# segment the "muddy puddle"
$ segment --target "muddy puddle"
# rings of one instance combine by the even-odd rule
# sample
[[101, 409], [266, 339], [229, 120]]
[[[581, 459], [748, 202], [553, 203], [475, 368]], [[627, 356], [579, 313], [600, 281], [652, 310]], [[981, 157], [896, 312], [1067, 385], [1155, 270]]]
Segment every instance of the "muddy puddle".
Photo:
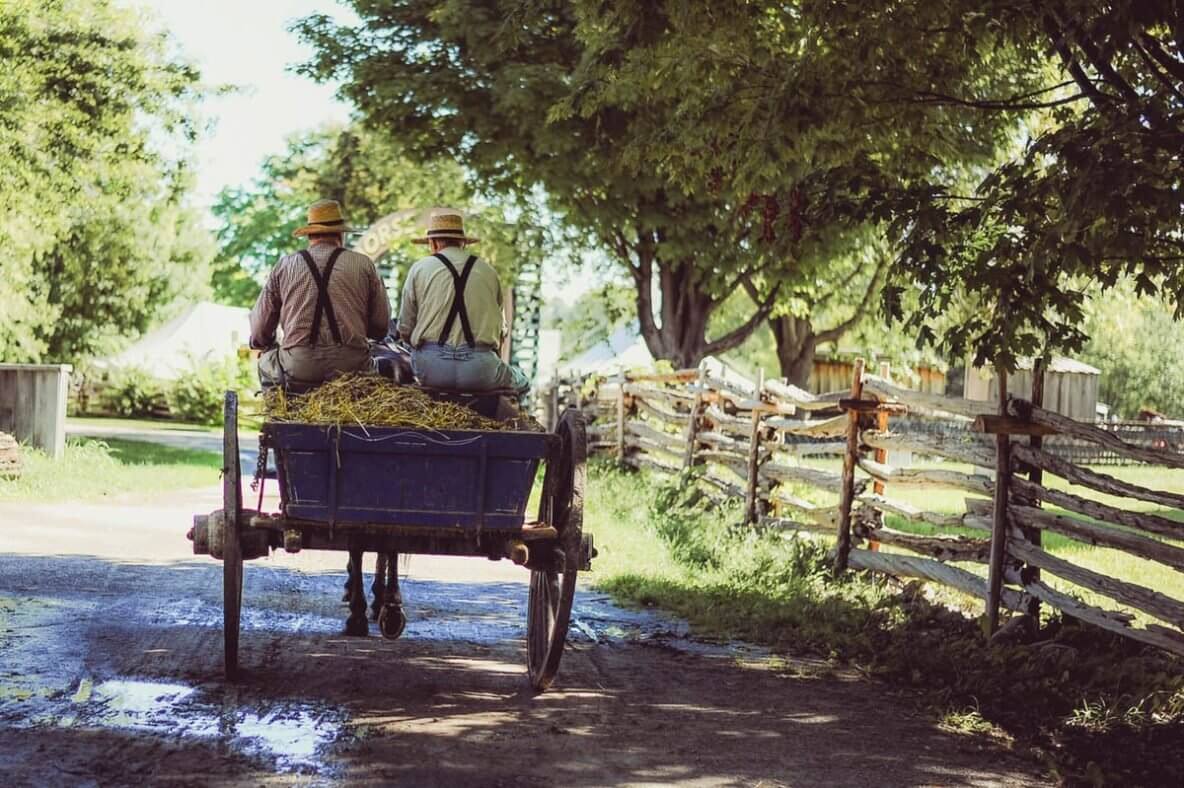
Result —
[[343, 738], [346, 713], [326, 705], [292, 701], [264, 706], [239, 704], [235, 687], [196, 687], [185, 684], [130, 678], [109, 679], [97, 682], [85, 676], [69, 697], [58, 697], [54, 703], [40, 704], [40, 711], [18, 720], [8, 720], [5, 724], [13, 728], [92, 729], [148, 733], [167, 739], [214, 740], [231, 751], [271, 764], [277, 772], [289, 773], [324, 773], [326, 749]]
[[[278, 773], [330, 776], [331, 752], [365, 738], [349, 702], [321, 702], [248, 685], [228, 685], [216, 674], [195, 678], [177, 667], [187, 659], [182, 651], [159, 647], [163, 675], [108, 675], [91, 667], [95, 655], [86, 640], [108, 641], [115, 650], [124, 631], [155, 630], [167, 647], [171, 632], [203, 632], [217, 644], [222, 621], [217, 567], [203, 567], [200, 574], [208, 576], [210, 592], [157, 597], [152, 605], [129, 604], [112, 612], [97, 599], [69, 592], [0, 597], [4, 617], [0, 640], [0, 726], [32, 731], [144, 733], [172, 743], [200, 742], [263, 764]], [[295, 572], [279, 566], [251, 566], [246, 573], [242, 626], [244, 643], [266, 641], [281, 645], [297, 640], [339, 644], [369, 652], [381, 642], [393, 649], [389, 657], [442, 643], [449, 654], [464, 655], [466, 646], [516, 648], [525, 638], [525, 584], [512, 582], [474, 583], [405, 578], [402, 585], [409, 621], [399, 644], [382, 641], [374, 624], [368, 640], [342, 639], [340, 633], [347, 610], [339, 601], [344, 574]], [[692, 640], [684, 623], [654, 611], [619, 609], [607, 596], [584, 588], [578, 595], [569, 638], [574, 648], [644, 643], [689, 652], [737, 658], [752, 657], [755, 650], [742, 644], [714, 644]], [[147, 588], [156, 584], [146, 572], [168, 579], [168, 567], [136, 569]], [[53, 660], [45, 660], [47, 642], [52, 642]], [[275, 680], [260, 666], [260, 680]], [[145, 660], [155, 649], [144, 648]]]

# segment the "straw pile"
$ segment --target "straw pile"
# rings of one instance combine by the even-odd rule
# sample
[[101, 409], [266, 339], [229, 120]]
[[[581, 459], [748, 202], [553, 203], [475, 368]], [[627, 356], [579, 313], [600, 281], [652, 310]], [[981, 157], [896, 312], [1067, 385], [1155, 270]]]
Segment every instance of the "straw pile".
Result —
[[287, 423], [409, 427], [438, 430], [502, 430], [515, 428], [514, 422], [501, 422], [483, 417], [467, 407], [453, 403], [433, 400], [420, 389], [398, 385], [383, 377], [372, 374], [350, 374], [333, 379], [302, 395], [291, 394], [277, 388], [266, 392], [264, 398], [264, 413], [268, 421]]

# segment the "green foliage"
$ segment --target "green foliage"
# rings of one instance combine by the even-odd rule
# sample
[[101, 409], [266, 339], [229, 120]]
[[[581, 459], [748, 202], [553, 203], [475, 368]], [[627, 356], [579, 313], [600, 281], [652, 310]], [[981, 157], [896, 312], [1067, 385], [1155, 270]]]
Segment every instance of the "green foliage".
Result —
[[166, 39], [146, 33], [140, 16], [105, 0], [13, 0], [0, 5], [0, 138], [0, 204], [5, 206], [0, 224], [0, 358], [11, 361], [73, 359], [107, 349], [120, 337], [143, 329], [178, 295], [200, 296], [211, 248], [185, 198], [189, 185], [187, 153], [195, 134], [189, 109], [198, 92], [198, 72], [168, 55]]
[[1184, 345], [1184, 324], [1174, 319], [1171, 308], [1159, 297], [1137, 295], [1130, 282], [1094, 295], [1086, 304], [1082, 329], [1090, 338], [1078, 356], [1101, 370], [1099, 400], [1110, 405], [1117, 414], [1125, 418], [1134, 418], [1142, 408], [1151, 408], [1174, 418], [1184, 418], [1184, 355], [1176, 350]]
[[138, 418], [150, 416], [157, 412], [162, 403], [164, 390], [161, 382], [142, 369], [131, 367], [111, 371], [102, 387], [102, 397], [105, 408], [114, 415], [129, 418]]
[[218, 425], [222, 423], [225, 393], [229, 390], [248, 392], [258, 387], [254, 366], [250, 359], [243, 359], [234, 354], [214, 363], [205, 362], [195, 363], [167, 387], [167, 399], [170, 415], [174, 418], [193, 423]]
[[[1184, 110], [1184, 62], [1180, 34], [1184, 11], [1175, 3], [1100, 4], [1086, 0], [1042, 0], [1021, 8], [1009, 2], [974, 3], [975, 17], [988, 19], [1017, 50], [1053, 54], [1040, 92], [1005, 91], [969, 97], [982, 113], [1024, 118], [1029, 138], [1023, 148], [984, 177], [967, 200], [943, 199], [950, 186], [939, 177], [912, 195], [912, 206], [898, 207], [897, 230], [907, 241], [901, 263], [906, 285], [919, 294], [919, 304], [907, 323], [924, 337], [940, 343], [953, 357], [972, 349], [978, 362], [993, 359], [1010, 368], [1018, 355], [1035, 355], [1047, 349], [1076, 351], [1088, 340], [1081, 327], [1086, 286], [1092, 282], [1112, 287], [1122, 276], [1131, 280], [1138, 293], [1163, 292], [1180, 317], [1184, 283], [1180, 238], [1184, 223], [1180, 193], [1178, 153], [1184, 143], [1180, 118]], [[931, 324], [961, 293], [978, 298], [987, 307], [964, 322], [938, 332]]]
[[[650, 168], [640, 167], [620, 154], [624, 142], [650, 126], [670, 120], [652, 107], [606, 108], [602, 113], [554, 113], [560, 103], [585, 89], [578, 63], [589, 55], [577, 29], [585, 4], [564, 4], [541, 11], [531, 2], [505, 4], [409, 0], [384, 4], [378, 14], [365, 2], [355, 3], [363, 24], [356, 28], [340, 28], [321, 15], [306, 19], [297, 27], [318, 52], [305, 71], [323, 79], [340, 79], [370, 127], [393, 133], [411, 156], [426, 162], [441, 156], [454, 157], [489, 189], [523, 198], [541, 186], [552, 212], [585, 241], [608, 253], [629, 275], [638, 293], [637, 308], [641, 331], [657, 357], [691, 365], [706, 352], [720, 352], [739, 343], [771, 308], [771, 301], [735, 331], [708, 342], [705, 323], [722, 296], [736, 286], [737, 273], [771, 265], [771, 261], [738, 246], [735, 222], [740, 215], [711, 196], [673, 187]], [[661, 311], [650, 296], [651, 280], [657, 278], [662, 294]], [[625, 30], [616, 43], [635, 44]]]
[[[838, 259], [891, 217], [889, 197], [938, 173], [961, 176], [970, 168], [994, 162], [997, 148], [1013, 139], [1015, 121], [935, 101], [933, 97], [999, 89], [1024, 90], [1040, 72], [1007, 48], [1006, 32], [960, 7], [896, 1], [871, 10], [860, 4], [798, 2], [776, 5], [743, 2], [565, 3], [398, 0], [379, 4], [356, 0], [361, 25], [336, 28], [325, 16], [306, 19], [297, 28], [319, 52], [305, 70], [319, 78], [340, 80], [368, 123], [395, 132], [414, 156], [454, 155], [495, 189], [512, 192], [541, 185], [556, 213], [631, 275], [640, 329], [654, 355], [682, 367], [737, 346], [767, 317], [780, 311], [808, 322], [819, 294], [839, 294], [848, 309], [864, 301]], [[753, 296], [746, 318], [716, 334], [709, 330], [712, 315], [727, 297], [741, 286]], [[821, 340], [809, 325], [798, 342], [788, 342], [782, 366]], [[845, 331], [846, 321], [817, 329]]]

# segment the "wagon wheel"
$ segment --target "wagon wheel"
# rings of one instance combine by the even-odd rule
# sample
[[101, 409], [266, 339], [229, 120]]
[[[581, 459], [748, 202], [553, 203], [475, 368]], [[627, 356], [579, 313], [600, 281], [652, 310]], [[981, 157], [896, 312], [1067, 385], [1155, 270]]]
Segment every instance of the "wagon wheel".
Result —
[[585, 423], [577, 410], [569, 409], [562, 416], [556, 428], [559, 445], [554, 457], [549, 459], [544, 484], [544, 495], [540, 507], [540, 519], [554, 526], [559, 532], [557, 552], [562, 553], [562, 565], [557, 560], [555, 569], [532, 569], [528, 608], [527, 637], [528, 672], [532, 686], [539, 692], [549, 687], [557, 672], [569, 627], [581, 549], [586, 449]]
[[224, 411], [223, 504], [225, 531], [223, 550], [223, 566], [225, 674], [228, 681], [237, 678], [242, 590], [243, 566], [240, 536], [242, 507], [241, 494], [241, 471], [238, 442], [237, 421], [238, 400], [235, 392], [229, 391], [225, 394]]

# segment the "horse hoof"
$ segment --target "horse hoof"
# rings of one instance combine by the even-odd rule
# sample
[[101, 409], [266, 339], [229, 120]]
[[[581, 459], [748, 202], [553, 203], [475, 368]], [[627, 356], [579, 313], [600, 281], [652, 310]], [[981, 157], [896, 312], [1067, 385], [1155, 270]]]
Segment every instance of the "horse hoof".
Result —
[[406, 624], [406, 616], [402, 607], [393, 605], [384, 605], [381, 610], [378, 619], [379, 628], [384, 638], [392, 640], [398, 639], [404, 631]]
[[344, 630], [344, 635], [348, 636], [359, 637], [369, 636], [369, 625], [367, 620], [364, 615], [359, 617], [352, 616], [347, 619]]

